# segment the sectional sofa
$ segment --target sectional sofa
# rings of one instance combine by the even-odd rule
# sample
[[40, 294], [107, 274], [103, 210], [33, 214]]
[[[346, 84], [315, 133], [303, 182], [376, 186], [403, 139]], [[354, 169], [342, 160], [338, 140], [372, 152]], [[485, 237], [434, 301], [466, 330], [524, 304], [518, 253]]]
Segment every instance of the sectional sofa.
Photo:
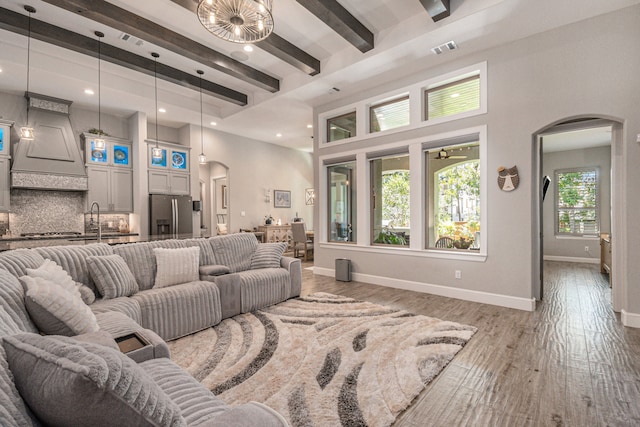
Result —
[[[225, 318], [262, 308], [300, 295], [302, 277], [300, 260], [283, 256], [286, 244], [259, 244], [252, 233], [240, 233], [206, 239], [166, 240], [112, 246], [100, 243], [7, 251], [0, 253], [0, 343], [0, 425], [56, 425], [287, 426], [285, 419], [266, 406], [253, 402], [233, 407], [228, 406], [171, 361], [167, 342], [215, 325]], [[125, 352], [117, 342], [128, 337], [139, 344]]]

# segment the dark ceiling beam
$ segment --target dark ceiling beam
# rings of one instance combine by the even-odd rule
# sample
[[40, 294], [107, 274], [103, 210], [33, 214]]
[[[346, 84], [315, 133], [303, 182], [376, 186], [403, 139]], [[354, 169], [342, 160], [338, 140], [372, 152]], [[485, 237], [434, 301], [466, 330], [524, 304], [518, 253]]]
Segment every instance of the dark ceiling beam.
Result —
[[152, 44], [166, 49], [204, 65], [273, 93], [279, 91], [280, 83], [278, 79], [231, 58], [153, 22], [103, 0], [42, 0], [45, 2], [72, 12], [99, 23], [132, 35]]
[[374, 34], [352, 15], [340, 4], [335, 0], [298, 0], [296, 1], [308, 10], [363, 53], [364, 53], [374, 48]]
[[[59, 27], [31, 18], [31, 37], [36, 39], [80, 53], [97, 58], [98, 43], [97, 39], [81, 35]], [[150, 58], [146, 58], [107, 44], [103, 42], [101, 46], [101, 59], [150, 76], [154, 75], [154, 61]], [[158, 62], [158, 78], [198, 91], [200, 87], [199, 76], [189, 74]], [[247, 95], [203, 79], [202, 84], [203, 93], [206, 93], [216, 98], [241, 106], [247, 105]], [[0, 7], [0, 28], [9, 31], [26, 36], [28, 35], [28, 16]]]
[[[265, 39], [254, 44], [261, 49], [304, 72], [312, 76], [320, 73], [320, 61], [307, 53], [276, 34], [273, 33]], [[173, 2], [191, 11], [197, 16], [198, 0], [170, 0]]]
[[440, 20], [450, 16], [450, 0], [420, 0], [420, 2], [427, 11], [434, 22], [438, 22]]

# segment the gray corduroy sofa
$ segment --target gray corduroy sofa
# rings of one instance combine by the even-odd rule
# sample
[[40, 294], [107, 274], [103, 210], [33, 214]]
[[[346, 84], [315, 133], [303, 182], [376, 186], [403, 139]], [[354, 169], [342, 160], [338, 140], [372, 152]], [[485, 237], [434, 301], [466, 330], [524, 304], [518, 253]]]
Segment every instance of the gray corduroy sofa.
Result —
[[[48, 370], [42, 381], [12, 372], [11, 367], [19, 366], [20, 372], [36, 372], [53, 357], [80, 358], [82, 362], [92, 359], [99, 368], [95, 378], [111, 377], [113, 371], [135, 373], [120, 376], [135, 379], [125, 383], [101, 384], [105, 389], [114, 390], [128, 389], [127, 399], [132, 400], [135, 415], [150, 414], [161, 417], [145, 425], [242, 425], [279, 426], [286, 425], [286, 421], [271, 409], [254, 402], [232, 408], [222, 402], [169, 359], [169, 350], [165, 342], [210, 327], [230, 316], [268, 306], [301, 294], [301, 268], [299, 260], [282, 256], [282, 249], [272, 245], [259, 245], [252, 234], [246, 233], [203, 239], [172, 240], [111, 246], [104, 244], [50, 247], [0, 252], [0, 401], [4, 402], [0, 414], [0, 425], [40, 425], [43, 408], [29, 406], [22, 400], [25, 384], [29, 384], [27, 391], [38, 391], [50, 376]], [[18, 279], [29, 269], [38, 268], [47, 259], [54, 260], [76, 281], [86, 285], [96, 293], [97, 300], [90, 305], [100, 328], [98, 332], [69, 338], [40, 335], [25, 306], [25, 289]], [[132, 295], [107, 299], [101, 298], [89, 271], [87, 258], [93, 256], [108, 256], [118, 254], [130, 269], [138, 288]], [[154, 289], [157, 269], [153, 248], [177, 249], [186, 247], [199, 247], [199, 280]], [[133, 332], [139, 334], [151, 345], [124, 356], [118, 349], [115, 339]], [[135, 406], [142, 400], [148, 401], [155, 393], [164, 397], [151, 405]], [[126, 420], [115, 413], [109, 421], [116, 425], [127, 425]], [[87, 410], [77, 415], [86, 422]], [[72, 409], [60, 410], [66, 417]], [[74, 378], [65, 371], [62, 378]], [[46, 390], [47, 393], [61, 393], [60, 390]], [[272, 265], [277, 258], [279, 266]]]

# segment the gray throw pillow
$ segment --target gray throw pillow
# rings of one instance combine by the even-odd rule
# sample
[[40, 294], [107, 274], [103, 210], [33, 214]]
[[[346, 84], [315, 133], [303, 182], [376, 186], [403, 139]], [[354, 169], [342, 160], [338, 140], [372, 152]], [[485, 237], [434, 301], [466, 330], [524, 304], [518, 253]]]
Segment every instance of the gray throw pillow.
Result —
[[104, 256], [91, 256], [87, 257], [87, 264], [91, 277], [94, 282], [99, 293], [106, 299], [111, 299], [129, 296], [137, 293], [139, 289], [134, 276], [125, 261], [120, 255], [115, 254]]
[[283, 254], [287, 247], [287, 243], [283, 242], [277, 243], [269, 243], [259, 244], [252, 257], [250, 269], [271, 268], [279, 268], [281, 265], [281, 259]]
[[181, 284], [199, 280], [199, 256], [200, 248], [196, 246], [192, 247], [178, 248], [155, 248], [153, 249], [157, 264], [157, 270], [154, 284], [154, 288], [158, 288]]
[[99, 328], [96, 317], [89, 307], [84, 303], [79, 295], [68, 291], [54, 282], [38, 277], [23, 276], [19, 278], [26, 288], [25, 305], [28, 312], [33, 321], [40, 331], [49, 335], [60, 335], [71, 336], [86, 333], [96, 332]]
[[47, 425], [72, 426], [165, 426], [170, 427], [187, 426], [179, 408], [140, 366], [120, 352], [97, 344], [79, 342], [70, 338], [22, 334], [4, 338], [3, 343], [9, 367], [14, 376], [16, 387], [27, 404], [40, 421]]

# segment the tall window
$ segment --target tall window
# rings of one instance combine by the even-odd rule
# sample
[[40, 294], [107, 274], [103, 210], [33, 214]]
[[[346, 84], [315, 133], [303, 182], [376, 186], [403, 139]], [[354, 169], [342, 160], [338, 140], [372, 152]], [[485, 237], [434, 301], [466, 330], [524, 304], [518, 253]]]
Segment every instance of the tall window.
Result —
[[372, 243], [377, 244], [409, 246], [410, 212], [410, 189], [409, 156], [404, 154], [384, 157], [370, 160], [371, 164], [371, 172], [372, 194], [371, 200], [372, 222]]
[[555, 171], [556, 216], [556, 235], [597, 235], [600, 229], [598, 212], [599, 204], [599, 173], [598, 168], [579, 168], [581, 169], [559, 170]]
[[356, 242], [357, 235], [356, 218], [356, 162], [351, 162], [327, 166], [328, 180], [328, 189], [327, 193], [329, 198], [328, 202], [329, 234], [327, 238], [328, 242]]
[[356, 137], [356, 111], [327, 119], [327, 142], [331, 142], [353, 137]]
[[480, 239], [480, 221], [481, 217], [480, 204], [481, 197], [480, 190], [480, 159], [478, 142], [441, 148], [426, 153], [428, 161], [427, 188], [432, 189], [428, 198], [429, 209], [428, 240], [430, 248], [468, 250], [479, 249]]
[[469, 111], [480, 109], [480, 75], [474, 75], [451, 82], [431, 87], [425, 90], [425, 120], [431, 120], [437, 118], [450, 116]]

